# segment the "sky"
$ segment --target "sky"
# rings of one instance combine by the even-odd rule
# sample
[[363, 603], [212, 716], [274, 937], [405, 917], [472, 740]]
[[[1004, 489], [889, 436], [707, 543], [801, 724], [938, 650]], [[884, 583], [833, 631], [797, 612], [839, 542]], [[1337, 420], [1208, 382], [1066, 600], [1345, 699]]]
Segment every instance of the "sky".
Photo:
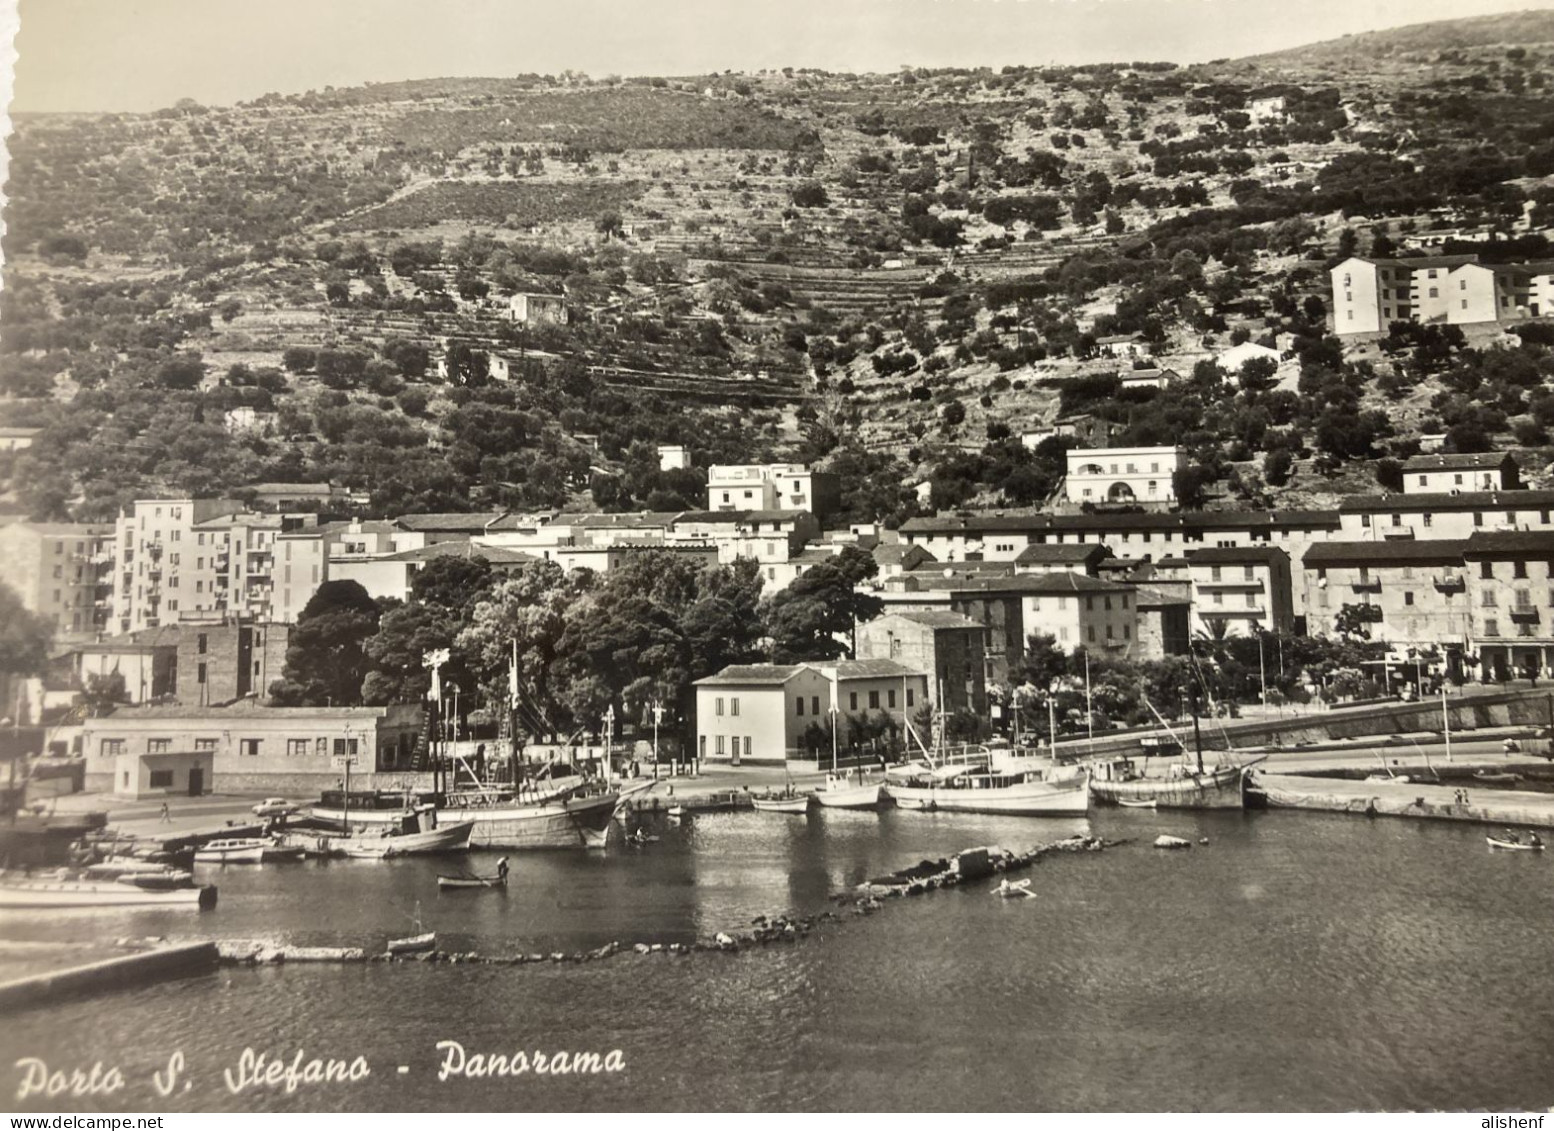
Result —
[[21, 0], [13, 111], [145, 111], [188, 97], [205, 104], [229, 104], [263, 95], [401, 79], [579, 71], [594, 75], [684, 75], [790, 66], [842, 71], [890, 71], [902, 66], [967, 66], [1157, 60], [1189, 63], [1276, 50], [1350, 33], [1456, 17], [1549, 6], [1546, 0]]

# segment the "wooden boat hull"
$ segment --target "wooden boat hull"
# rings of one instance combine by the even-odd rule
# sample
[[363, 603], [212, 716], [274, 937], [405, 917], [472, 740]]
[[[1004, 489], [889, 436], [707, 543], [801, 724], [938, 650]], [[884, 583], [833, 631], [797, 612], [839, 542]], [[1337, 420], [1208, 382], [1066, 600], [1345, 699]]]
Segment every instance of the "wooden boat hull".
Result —
[[1126, 798], [1118, 798], [1118, 804], [1124, 807], [1146, 809], [1154, 809], [1158, 807], [1158, 801], [1153, 798], [1146, 800], [1141, 800]]
[[604, 846], [612, 816], [619, 799], [619, 794], [612, 792], [591, 797], [561, 799], [535, 804], [506, 804], [442, 808], [438, 810], [439, 824], [474, 823], [468, 843], [471, 847], [518, 849], [595, 848]]
[[753, 807], [758, 811], [782, 813], [792, 815], [805, 815], [808, 811], [811, 798], [807, 795], [799, 798], [752, 798]]
[[1514, 843], [1500, 840], [1490, 837], [1486, 837], [1486, 841], [1491, 849], [1518, 851], [1544, 851], [1544, 844], [1535, 845], [1522, 843]]
[[334, 854], [361, 859], [382, 859], [405, 855], [419, 855], [466, 851], [476, 822], [468, 821], [424, 832], [389, 836], [337, 839], [330, 848]]
[[1091, 778], [1090, 791], [1097, 801], [1120, 805], [1127, 801], [1144, 802], [1153, 801], [1158, 808], [1201, 809], [1243, 809], [1243, 783], [1246, 767], [1235, 766], [1170, 778], [1145, 778], [1129, 781], [1108, 781]]
[[400, 825], [416, 816], [416, 811], [408, 808], [386, 809], [365, 809], [351, 808], [348, 813], [343, 808], [320, 805], [313, 805], [307, 809], [307, 815], [316, 821], [337, 825], [343, 828], [348, 825], [355, 828], [386, 825]]
[[259, 864], [263, 862], [266, 849], [262, 844], [240, 848], [218, 849], [201, 848], [196, 850], [193, 861], [197, 864]]
[[1089, 802], [1085, 777], [1079, 776], [1068, 780], [1023, 782], [1008, 787], [982, 789], [909, 786], [886, 782], [884, 792], [900, 808], [909, 810], [1035, 816], [1083, 816], [1088, 812]]
[[883, 799], [882, 787], [878, 783], [869, 785], [819, 789], [812, 796], [821, 807], [863, 810], [878, 809]]
[[0, 908], [12, 909], [35, 908], [86, 908], [164, 906], [214, 907], [218, 889], [213, 885], [152, 889], [117, 882], [65, 881], [40, 881], [23, 880], [0, 883]]

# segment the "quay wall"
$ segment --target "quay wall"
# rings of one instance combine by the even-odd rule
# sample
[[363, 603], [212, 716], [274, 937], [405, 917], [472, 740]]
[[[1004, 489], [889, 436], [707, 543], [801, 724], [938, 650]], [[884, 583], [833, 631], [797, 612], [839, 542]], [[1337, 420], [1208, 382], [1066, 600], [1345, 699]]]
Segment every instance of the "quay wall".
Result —
[[[1202, 720], [1199, 725], [1205, 749], [1273, 745], [1287, 745], [1400, 733], [1441, 731], [1443, 714], [1439, 700], [1342, 709], [1269, 720], [1227, 720], [1222, 728], [1217, 720]], [[1550, 725], [1551, 693], [1540, 688], [1452, 698], [1447, 701], [1453, 734], [1494, 727]], [[1161, 733], [1159, 726], [1145, 729], [1098, 736], [1093, 744], [1083, 739], [1058, 742], [1058, 753], [1116, 755], [1137, 755], [1141, 736]], [[1173, 724], [1181, 737], [1190, 742], [1190, 727]]]
[[7, 1011], [51, 1002], [67, 996], [137, 987], [160, 981], [208, 972], [216, 968], [220, 956], [215, 942], [205, 942], [165, 947], [150, 951], [112, 958], [58, 971], [44, 973], [0, 984], [0, 1008]]

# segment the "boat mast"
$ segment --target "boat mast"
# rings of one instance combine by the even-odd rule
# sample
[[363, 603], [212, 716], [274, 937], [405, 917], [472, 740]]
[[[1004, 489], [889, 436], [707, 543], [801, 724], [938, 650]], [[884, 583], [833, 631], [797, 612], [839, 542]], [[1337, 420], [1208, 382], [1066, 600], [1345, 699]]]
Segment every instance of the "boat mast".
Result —
[[1197, 772], [1201, 775], [1204, 771], [1198, 708], [1198, 698], [1194, 691], [1191, 702], [1194, 741], [1197, 763]]

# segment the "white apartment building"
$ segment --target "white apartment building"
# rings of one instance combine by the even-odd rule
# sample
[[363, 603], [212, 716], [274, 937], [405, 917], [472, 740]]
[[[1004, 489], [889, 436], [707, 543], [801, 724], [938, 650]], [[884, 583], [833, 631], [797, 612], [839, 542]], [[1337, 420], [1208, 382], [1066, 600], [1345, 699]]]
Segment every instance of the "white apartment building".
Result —
[[1473, 254], [1389, 259], [1349, 258], [1330, 270], [1334, 327], [1336, 334], [1385, 333], [1393, 320], [1429, 323], [1470, 324], [1539, 317], [1551, 312], [1549, 301], [1554, 292], [1554, 262], [1498, 265], [1481, 264]]
[[773, 511], [805, 510], [822, 517], [840, 507], [840, 484], [835, 474], [812, 471], [803, 464], [760, 464], [756, 465], [713, 465], [708, 470], [708, 510]]
[[1173, 474], [1183, 464], [1184, 452], [1178, 446], [1137, 448], [1075, 449], [1068, 452], [1065, 497], [1071, 503], [1168, 503], [1174, 500]]

